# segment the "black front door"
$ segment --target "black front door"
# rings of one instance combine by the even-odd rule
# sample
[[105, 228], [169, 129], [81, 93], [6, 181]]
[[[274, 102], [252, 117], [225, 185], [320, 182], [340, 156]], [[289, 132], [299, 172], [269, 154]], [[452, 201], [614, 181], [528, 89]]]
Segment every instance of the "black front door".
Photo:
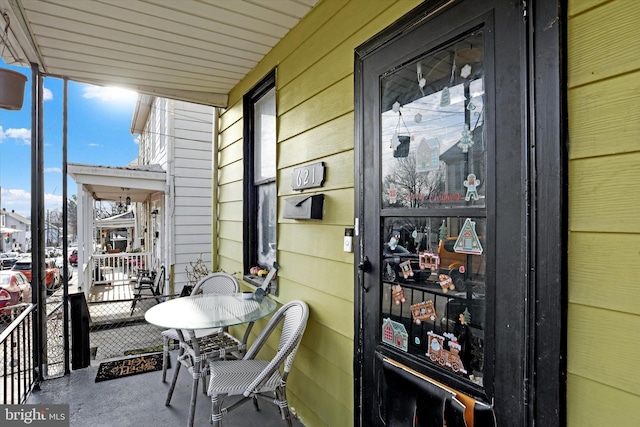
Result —
[[356, 255], [361, 262], [358, 275], [356, 332], [358, 340], [356, 374], [357, 423], [364, 426], [391, 425], [465, 425], [475, 404], [475, 425], [526, 425], [530, 356], [528, 298], [530, 293], [531, 235], [529, 188], [531, 169], [528, 125], [530, 118], [526, 14], [520, 2], [494, 0], [429, 1], [356, 51], [356, 149], [359, 175], [357, 204], [360, 242]]

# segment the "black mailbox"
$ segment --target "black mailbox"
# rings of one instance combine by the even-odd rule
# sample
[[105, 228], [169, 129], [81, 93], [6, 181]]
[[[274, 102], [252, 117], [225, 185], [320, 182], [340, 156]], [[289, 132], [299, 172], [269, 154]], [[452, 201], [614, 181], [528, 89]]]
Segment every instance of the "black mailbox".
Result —
[[318, 194], [314, 195], [310, 195], [285, 198], [284, 214], [284, 218], [293, 219], [322, 219], [323, 209], [324, 194]]

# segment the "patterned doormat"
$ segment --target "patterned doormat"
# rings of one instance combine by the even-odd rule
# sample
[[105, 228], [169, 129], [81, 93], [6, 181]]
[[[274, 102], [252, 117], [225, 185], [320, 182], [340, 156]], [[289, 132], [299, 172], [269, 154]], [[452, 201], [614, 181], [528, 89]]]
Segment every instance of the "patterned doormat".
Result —
[[162, 369], [162, 365], [163, 357], [162, 353], [157, 353], [153, 354], [143, 355], [132, 358], [123, 359], [115, 361], [104, 362], [99, 365], [98, 371], [96, 377], [95, 382], [99, 382], [132, 375], [148, 372], [157, 371]]

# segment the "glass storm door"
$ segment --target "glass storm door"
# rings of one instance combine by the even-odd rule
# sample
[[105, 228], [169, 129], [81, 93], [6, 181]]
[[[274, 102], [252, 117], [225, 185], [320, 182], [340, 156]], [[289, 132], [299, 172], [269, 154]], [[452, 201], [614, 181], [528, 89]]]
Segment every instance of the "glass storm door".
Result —
[[359, 165], [359, 227], [357, 311], [358, 360], [356, 392], [362, 426], [403, 425], [463, 425], [470, 406], [476, 410], [475, 425], [524, 425], [526, 353], [527, 234], [525, 193], [526, 177], [526, 82], [523, 78], [524, 28], [518, 7], [497, 1], [426, 2], [429, 3], [356, 51], [357, 154]]

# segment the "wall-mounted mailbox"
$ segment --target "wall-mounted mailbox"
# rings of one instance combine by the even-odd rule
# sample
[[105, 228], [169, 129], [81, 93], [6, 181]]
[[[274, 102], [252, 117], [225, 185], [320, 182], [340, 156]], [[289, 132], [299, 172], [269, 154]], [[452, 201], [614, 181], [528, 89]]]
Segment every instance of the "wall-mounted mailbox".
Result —
[[285, 198], [284, 214], [284, 218], [293, 219], [322, 219], [323, 210], [324, 194], [318, 194], [314, 195], [310, 195]]

